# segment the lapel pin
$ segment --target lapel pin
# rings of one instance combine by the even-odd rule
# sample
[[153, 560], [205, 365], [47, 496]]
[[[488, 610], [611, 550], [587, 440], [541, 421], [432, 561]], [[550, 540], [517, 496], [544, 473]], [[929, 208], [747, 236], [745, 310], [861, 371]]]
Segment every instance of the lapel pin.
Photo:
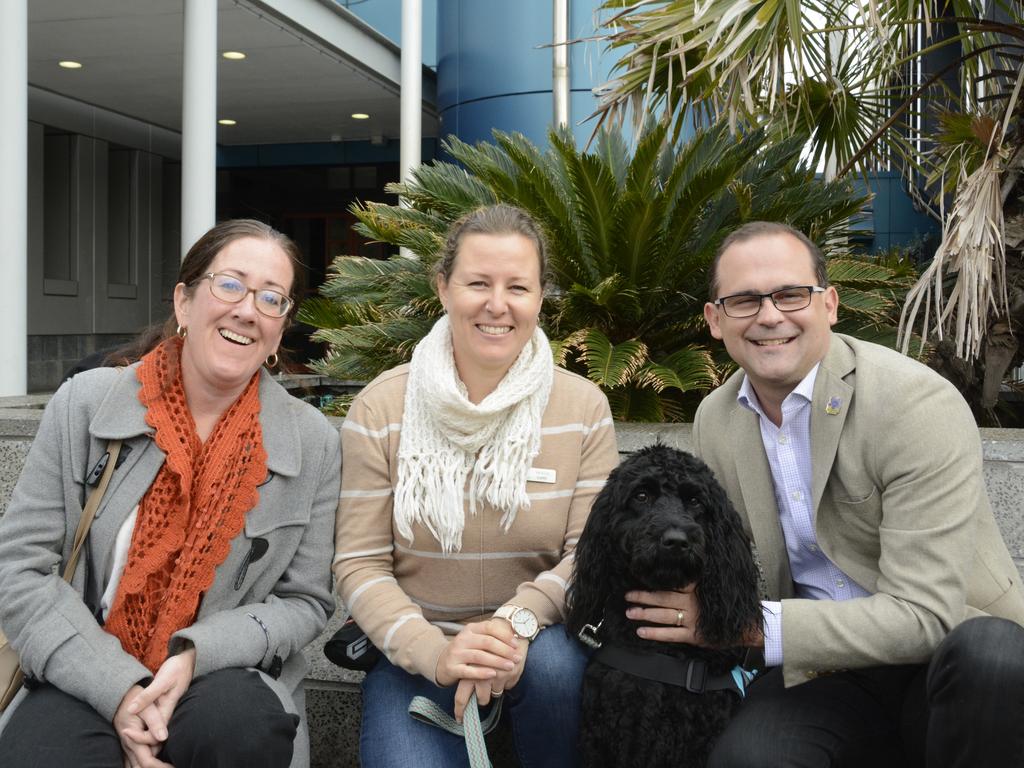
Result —
[[832, 396], [829, 399], [825, 407], [826, 414], [831, 415], [836, 415], [840, 413], [842, 404], [842, 400], [840, 397]]

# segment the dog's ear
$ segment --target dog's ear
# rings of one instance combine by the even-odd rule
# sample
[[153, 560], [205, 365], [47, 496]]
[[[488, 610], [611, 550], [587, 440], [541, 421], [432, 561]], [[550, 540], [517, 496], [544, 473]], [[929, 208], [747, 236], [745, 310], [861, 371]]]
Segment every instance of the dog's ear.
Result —
[[709, 474], [709, 480], [704, 489], [704, 499], [711, 502], [704, 517], [707, 540], [708, 554], [702, 576], [697, 587], [697, 594], [700, 610], [699, 630], [706, 642], [715, 647], [734, 647], [740, 645], [744, 635], [751, 627], [762, 627], [763, 619], [758, 592], [758, 574], [749, 543], [737, 513], [723, 490]]
[[572, 575], [566, 598], [567, 608], [566, 628], [575, 637], [585, 624], [597, 624], [602, 618], [607, 597], [612, 586], [610, 562], [613, 524], [617, 502], [615, 495], [614, 472], [593, 503], [585, 528], [575, 549]]

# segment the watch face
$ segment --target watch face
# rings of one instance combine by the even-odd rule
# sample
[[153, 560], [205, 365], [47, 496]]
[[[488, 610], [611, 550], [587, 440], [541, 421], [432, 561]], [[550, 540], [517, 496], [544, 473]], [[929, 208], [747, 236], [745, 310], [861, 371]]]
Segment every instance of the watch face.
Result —
[[512, 617], [511, 621], [514, 632], [521, 637], [531, 639], [538, 631], [538, 622], [535, 615], [531, 611], [524, 609], [519, 609]]

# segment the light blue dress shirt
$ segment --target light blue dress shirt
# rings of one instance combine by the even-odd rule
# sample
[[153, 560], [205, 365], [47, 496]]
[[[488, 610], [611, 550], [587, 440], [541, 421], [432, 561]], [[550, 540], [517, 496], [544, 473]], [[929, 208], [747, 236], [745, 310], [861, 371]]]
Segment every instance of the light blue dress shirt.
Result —
[[[736, 398], [740, 404], [758, 415], [761, 437], [770, 468], [779, 516], [788, 555], [795, 593], [798, 598], [844, 600], [866, 596], [870, 594], [847, 575], [820, 550], [814, 528], [814, 511], [812, 507], [812, 452], [810, 428], [813, 389], [819, 365], [815, 366], [782, 403], [782, 424], [778, 427], [766, 416], [746, 375]], [[783, 663], [782, 625], [782, 603], [777, 601], [762, 601], [765, 619], [765, 661], [768, 666], [777, 666]]]

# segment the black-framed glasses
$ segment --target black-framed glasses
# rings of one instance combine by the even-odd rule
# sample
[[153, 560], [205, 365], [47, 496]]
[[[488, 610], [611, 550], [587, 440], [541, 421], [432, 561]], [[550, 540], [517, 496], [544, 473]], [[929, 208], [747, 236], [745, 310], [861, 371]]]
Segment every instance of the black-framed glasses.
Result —
[[254, 304], [257, 311], [266, 316], [277, 319], [286, 316], [294, 303], [291, 299], [278, 291], [270, 289], [254, 289], [247, 286], [238, 277], [223, 273], [207, 273], [199, 280], [209, 280], [210, 291], [215, 298], [228, 303], [239, 303], [251, 292], [254, 296]]
[[793, 286], [765, 294], [745, 293], [735, 294], [719, 298], [712, 303], [723, 309], [726, 315], [733, 318], [745, 318], [757, 315], [765, 298], [770, 299], [776, 308], [782, 312], [792, 312], [802, 310], [810, 305], [813, 294], [825, 292], [825, 288], [818, 286]]

